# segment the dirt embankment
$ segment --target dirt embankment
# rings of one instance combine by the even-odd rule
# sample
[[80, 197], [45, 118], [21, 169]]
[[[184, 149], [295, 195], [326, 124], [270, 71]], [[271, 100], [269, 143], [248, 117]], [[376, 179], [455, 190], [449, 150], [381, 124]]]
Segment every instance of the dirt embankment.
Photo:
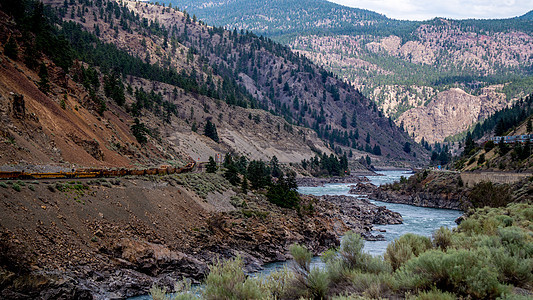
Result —
[[[65, 181], [61, 180], [14, 182], [3, 182], [0, 186], [0, 261], [1, 297], [26, 299], [40, 297], [73, 299], [122, 298], [146, 293], [153, 283], [171, 286], [176, 279], [187, 277], [199, 280], [206, 274], [208, 264], [216, 257], [226, 258], [238, 255], [244, 258], [248, 271], [258, 270], [264, 263], [289, 259], [287, 248], [292, 244], [301, 243], [317, 254], [339, 244], [339, 235], [350, 229], [363, 233], [370, 231], [376, 215], [384, 213], [363, 207], [348, 211], [331, 199], [304, 196], [300, 211], [279, 208], [269, 202], [260, 194], [244, 194], [232, 188], [220, 175], [198, 174], [185, 174], [176, 176]], [[356, 211], [369, 212], [362, 219]]]

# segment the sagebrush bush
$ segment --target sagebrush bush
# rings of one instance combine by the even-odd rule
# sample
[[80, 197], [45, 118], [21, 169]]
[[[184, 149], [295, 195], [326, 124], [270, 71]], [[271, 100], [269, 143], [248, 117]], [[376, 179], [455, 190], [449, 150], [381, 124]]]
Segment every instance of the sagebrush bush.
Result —
[[492, 266], [489, 260], [490, 254], [486, 249], [475, 250], [449, 249], [446, 253], [439, 250], [430, 250], [408, 261], [405, 265], [400, 268], [396, 274], [398, 282], [402, 287], [408, 290], [418, 289], [425, 290], [435, 287], [443, 291], [447, 291], [470, 296], [476, 298], [494, 298], [506, 291], [506, 287], [501, 284], [498, 280], [498, 274], [496, 268]]
[[432, 244], [430, 239], [426, 237], [413, 234], [405, 234], [388, 245], [384, 257], [391, 265], [394, 270], [398, 269], [406, 262], [413, 257], [419, 256], [422, 253], [432, 248]]
[[378, 274], [366, 273], [357, 270], [352, 272], [351, 272], [350, 276], [353, 287], [354, 290], [363, 293], [365, 293], [368, 297], [373, 298], [381, 297], [388, 293], [397, 289], [397, 283], [394, 277], [391, 273], [382, 273]]
[[21, 190], [21, 186], [18, 184], [17, 183], [13, 183], [12, 186], [12, 187], [15, 191], [20, 192]]
[[446, 251], [446, 249], [452, 245], [452, 234], [451, 230], [446, 227], [441, 227], [433, 233], [433, 246], [436, 248], [440, 248], [441, 250]]
[[294, 260], [294, 264], [293, 266], [295, 274], [293, 287], [289, 293], [294, 296], [301, 297], [311, 297], [315, 299], [322, 299], [326, 297], [329, 289], [330, 279], [326, 270], [321, 270], [317, 268], [310, 269], [310, 264], [313, 254], [302, 246], [294, 244], [289, 248], [290, 252]]
[[272, 272], [266, 276], [262, 276], [258, 278], [258, 284], [264, 296], [270, 295], [272, 299], [281, 299], [288, 291], [294, 282], [295, 278], [294, 273], [290, 271], [287, 267], [282, 268], [282, 269]]
[[444, 292], [437, 290], [434, 289], [430, 291], [424, 291], [420, 293], [415, 297], [414, 298], [410, 298], [410, 300], [455, 300], [457, 297], [452, 293]]
[[217, 260], [214, 264], [210, 266], [210, 272], [204, 281], [205, 287], [203, 294], [205, 299], [213, 300], [234, 299], [261, 299], [262, 294], [257, 281], [247, 277], [243, 271], [243, 262], [241, 258], [237, 257], [238, 258], [230, 259], [225, 261]]

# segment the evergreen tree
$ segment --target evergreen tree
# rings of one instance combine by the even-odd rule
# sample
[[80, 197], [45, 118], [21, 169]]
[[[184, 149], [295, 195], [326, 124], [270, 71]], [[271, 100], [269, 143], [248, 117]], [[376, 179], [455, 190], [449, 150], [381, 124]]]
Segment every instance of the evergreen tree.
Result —
[[530, 119], [529, 117], [526, 125], [526, 129], [527, 133], [531, 133], [533, 131], [532, 124], [532, 119], [530, 116]]
[[379, 145], [376, 144], [373, 148], [373, 154], [380, 156], [382, 155], [381, 149]]
[[218, 143], [219, 142], [219, 138], [218, 136], [216, 127], [214, 123], [212, 123], [210, 119], [207, 119], [204, 130], [204, 135], [210, 138], [214, 141]]
[[355, 111], [353, 112], [355, 113], [353, 113], [350, 125], [354, 128], [358, 127], [357, 126], [357, 115]]
[[411, 152], [411, 146], [409, 142], [405, 142], [403, 149], [404, 152], [409, 153]]
[[368, 145], [370, 142], [370, 135], [368, 132], [365, 140]]
[[281, 176], [277, 182], [270, 187], [268, 191], [266, 196], [269, 201], [281, 207], [288, 208], [295, 208], [299, 206], [300, 199], [297, 190], [297, 186], [294, 173], [290, 172], [287, 176]]
[[463, 156], [467, 156], [471, 155], [471, 153], [477, 146], [472, 137], [471, 133], [469, 132], [468, 131], [465, 141], [465, 145], [463, 153]]
[[241, 184], [241, 189], [242, 193], [246, 194], [247, 192], [248, 194], [249, 184], [248, 186], [248, 181], [246, 175], [245, 177], [244, 175], [243, 180]]
[[341, 125], [343, 128], [347, 128], [347, 117], [346, 112], [343, 112], [343, 114], [341, 120]]
[[39, 88], [42, 92], [47, 93], [49, 92], [50, 88], [48, 76], [48, 70], [46, 64], [45, 65], [43, 61], [40, 66], [39, 73], [40, 80], [38, 84], [39, 86]]
[[144, 144], [148, 141], [147, 140], [146, 134], [150, 132], [149, 131], [144, 124], [140, 122], [139, 118], [135, 118], [134, 123], [131, 127], [132, 133], [140, 144]]
[[18, 47], [16, 43], [14, 38], [10, 36], [7, 42], [4, 47], [4, 54], [8, 57], [14, 60], [17, 60], [18, 56]]
[[494, 135], [497, 136], [502, 136], [505, 132], [505, 125], [502, 117], [497, 123], [496, 128], [495, 126]]
[[238, 185], [240, 182], [240, 180], [236, 166], [232, 163], [227, 166], [225, 171], [224, 173], [224, 177], [233, 185]]
[[209, 173], [215, 173], [217, 169], [217, 165], [213, 157], [211, 156], [210, 155], [209, 160], [206, 166], [206, 171]]
[[279, 162], [276, 156], [274, 155], [270, 161], [270, 168], [272, 177], [279, 178], [282, 174], [282, 172], [279, 165]]

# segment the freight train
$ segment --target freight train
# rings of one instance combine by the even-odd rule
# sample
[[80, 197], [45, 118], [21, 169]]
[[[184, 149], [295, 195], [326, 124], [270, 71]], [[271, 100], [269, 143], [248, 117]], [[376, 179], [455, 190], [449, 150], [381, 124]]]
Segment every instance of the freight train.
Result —
[[171, 166], [160, 166], [159, 168], [137, 169], [77, 169], [70, 172], [36, 172], [14, 171], [0, 171], [0, 179], [54, 179], [87, 178], [114, 177], [118, 177], [130, 175], [142, 176], [143, 175], [157, 175], [178, 174], [192, 171], [197, 164], [193, 161], [180, 168], [178, 168]]
[[522, 144], [531, 143], [533, 144], [533, 134], [528, 134], [530, 135], [525, 134], [527, 135], [507, 136], [497, 136], [491, 137], [486, 141], [491, 141], [495, 144], [498, 144], [503, 141], [503, 143], [507, 144], [522, 143]]

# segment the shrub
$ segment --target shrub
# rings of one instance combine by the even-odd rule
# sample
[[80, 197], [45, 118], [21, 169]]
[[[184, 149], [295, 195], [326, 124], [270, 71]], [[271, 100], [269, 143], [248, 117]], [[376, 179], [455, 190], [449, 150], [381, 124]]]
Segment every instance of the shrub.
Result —
[[326, 271], [318, 268], [312, 268], [307, 277], [307, 285], [309, 292], [310, 296], [314, 299], [325, 299], [329, 289], [330, 280]]
[[20, 192], [21, 190], [21, 186], [18, 184], [17, 183], [13, 183], [12, 186], [12, 187], [15, 191]]
[[266, 276], [259, 278], [258, 283], [264, 295], [270, 295], [274, 299], [281, 299], [287, 293], [289, 289], [292, 285], [295, 279], [294, 273], [289, 270], [286, 266], [285, 268], [275, 271]]
[[224, 261], [217, 260], [210, 268], [210, 272], [205, 281], [205, 289], [203, 294], [206, 299], [260, 299], [262, 295], [258, 285], [254, 280], [247, 278], [242, 269], [243, 267], [243, 263], [242, 258], [238, 257]]
[[0, 182], [0, 187], [4, 188], [8, 188], [7, 184], [4, 182]]
[[293, 257], [294, 261], [294, 268], [297, 273], [308, 273], [310, 270], [310, 263], [313, 256], [312, 253], [302, 246], [301, 245], [293, 244], [289, 249], [290, 252]]
[[339, 250], [339, 254], [344, 264], [347, 268], [354, 269], [361, 265], [362, 261], [362, 250], [364, 246], [364, 241], [361, 236], [351, 231], [346, 233], [341, 242], [341, 246]]
[[433, 233], [433, 245], [435, 248], [439, 248], [444, 251], [452, 244], [452, 232], [446, 227], [441, 227]]
[[29, 184], [28, 187], [31, 191], [35, 191], [35, 187], [33, 185]]
[[433, 289], [435, 290], [421, 292], [414, 298], [411, 300], [455, 300], [456, 296], [454, 294], [437, 290]]
[[419, 289], [424, 290], [435, 287], [444, 291], [452, 291], [461, 294], [468, 295], [475, 298], [493, 298], [506, 291], [505, 287], [499, 283], [497, 271], [489, 262], [489, 253], [485, 248], [473, 251], [449, 249], [446, 253], [439, 250], [430, 250], [410, 260], [396, 273], [399, 284], [407, 289]]
[[511, 202], [512, 199], [510, 190], [509, 185], [503, 184], [494, 184], [491, 182], [480, 182], [474, 186], [468, 195], [468, 199], [473, 206], [474, 207], [482, 207], [486, 206], [493, 207], [499, 207], [504, 206]]
[[395, 270], [399, 268], [406, 262], [414, 256], [414, 257], [418, 256], [422, 253], [432, 248], [431, 240], [429, 238], [413, 234], [405, 234], [398, 239], [390, 243], [387, 247], [385, 255], [385, 259], [390, 262], [391, 266]]
[[533, 261], [530, 259], [520, 259], [519, 257], [510, 255], [506, 248], [500, 247], [491, 249], [491, 260], [498, 270], [499, 278], [500, 282], [510, 283], [516, 286], [527, 287], [527, 285], [533, 281]]
[[397, 288], [397, 284], [392, 274], [388, 273], [375, 274], [363, 273], [359, 271], [355, 271], [350, 274], [352, 284], [354, 289], [359, 292], [363, 292], [367, 296], [373, 298], [379, 298], [384, 294]]
[[294, 296], [299, 297], [297, 296], [310, 297], [317, 299], [324, 299], [328, 292], [330, 281], [327, 271], [316, 268], [310, 269], [310, 264], [313, 254], [301, 245], [292, 245], [289, 250], [294, 260], [294, 264], [293, 266], [295, 274], [294, 281], [294, 285], [289, 293], [293, 294], [290, 298]]

